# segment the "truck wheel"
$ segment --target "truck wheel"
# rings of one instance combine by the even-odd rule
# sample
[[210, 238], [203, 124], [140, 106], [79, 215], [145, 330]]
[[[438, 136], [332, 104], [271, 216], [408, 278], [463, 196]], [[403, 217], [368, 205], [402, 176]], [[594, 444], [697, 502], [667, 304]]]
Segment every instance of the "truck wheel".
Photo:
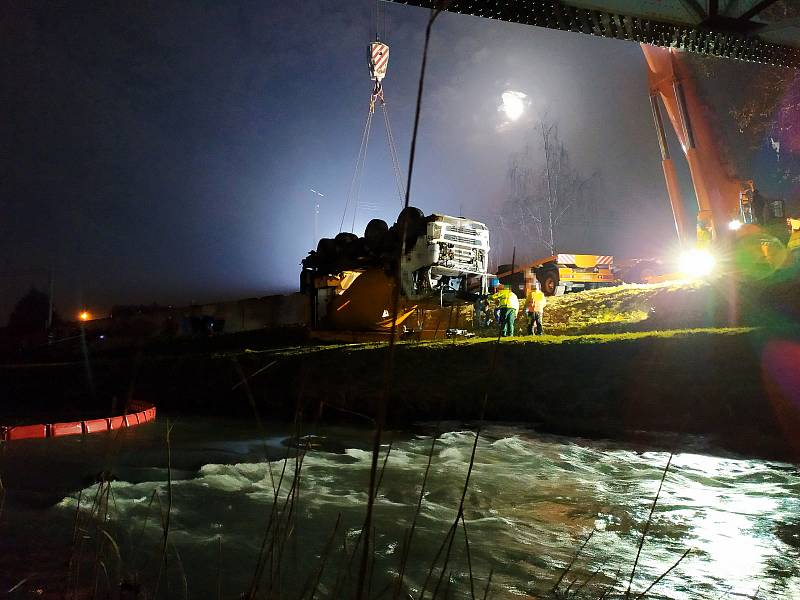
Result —
[[648, 279], [660, 274], [659, 271], [663, 272], [656, 263], [649, 261], [640, 261], [622, 274], [622, 280], [626, 283], [632, 283], [643, 284], [648, 282]]
[[369, 247], [373, 249], [379, 249], [384, 245], [384, 241], [388, 233], [388, 226], [386, 222], [380, 219], [371, 219], [365, 229], [364, 237]]
[[398, 216], [397, 223], [398, 225], [403, 226], [405, 221], [407, 220], [411, 223], [408, 224], [424, 221], [425, 216], [423, 212], [419, 208], [410, 206], [401, 210]]
[[338, 246], [347, 246], [351, 244], [357, 240], [358, 236], [352, 233], [348, 232], [339, 232], [334, 239]]
[[542, 292], [547, 296], [555, 296], [559, 283], [559, 278], [558, 271], [554, 269], [549, 269], [540, 274], [537, 274], [537, 278], [540, 283]]
[[317, 252], [320, 262], [329, 262], [335, 259], [337, 252], [337, 245], [335, 240], [330, 238], [321, 238], [318, 243]]
[[348, 232], [340, 232], [334, 239], [339, 257], [348, 259], [352, 258], [354, 248], [359, 238], [355, 234]]
[[405, 234], [405, 241], [407, 249], [414, 244], [417, 237], [425, 232], [425, 214], [418, 208], [409, 206], [403, 209], [398, 216], [396, 227], [398, 239], [402, 239], [403, 232]]

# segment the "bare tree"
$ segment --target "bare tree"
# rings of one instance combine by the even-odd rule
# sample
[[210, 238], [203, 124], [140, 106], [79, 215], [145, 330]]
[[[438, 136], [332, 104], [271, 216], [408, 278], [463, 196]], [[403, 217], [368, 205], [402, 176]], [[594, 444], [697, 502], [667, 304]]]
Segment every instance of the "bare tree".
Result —
[[542, 120], [534, 129], [540, 143], [541, 155], [537, 158], [528, 144], [522, 152], [512, 154], [508, 174], [509, 196], [498, 217], [498, 223], [502, 228], [530, 241], [531, 249], [539, 245], [550, 254], [555, 254], [566, 224], [589, 224], [597, 209], [588, 185], [596, 179], [595, 175], [586, 178], [572, 166], [569, 154], [558, 134], [557, 124]]
[[698, 95], [707, 111], [704, 115], [718, 139], [718, 147], [726, 164], [736, 176], [743, 178], [756, 178], [759, 185], [772, 185], [772, 191], [793, 195], [792, 185], [800, 181], [800, 144], [795, 133], [800, 127], [800, 77], [795, 71], [775, 66], [747, 64], [703, 55], [687, 54], [684, 59], [691, 70]]

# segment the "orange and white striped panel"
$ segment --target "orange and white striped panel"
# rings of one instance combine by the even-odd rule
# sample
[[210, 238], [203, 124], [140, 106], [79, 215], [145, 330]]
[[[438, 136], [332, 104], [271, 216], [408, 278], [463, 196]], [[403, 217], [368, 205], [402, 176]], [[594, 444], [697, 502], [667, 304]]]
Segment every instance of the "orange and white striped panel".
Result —
[[371, 80], [381, 81], [385, 77], [388, 66], [389, 50], [388, 45], [376, 41], [371, 43], [369, 48]]
[[575, 254], [557, 254], [557, 263], [562, 264], [575, 264]]
[[592, 266], [596, 266], [613, 265], [613, 256], [601, 255], [567, 254], [557, 254], [557, 263], [567, 265], [576, 265], [581, 267]]

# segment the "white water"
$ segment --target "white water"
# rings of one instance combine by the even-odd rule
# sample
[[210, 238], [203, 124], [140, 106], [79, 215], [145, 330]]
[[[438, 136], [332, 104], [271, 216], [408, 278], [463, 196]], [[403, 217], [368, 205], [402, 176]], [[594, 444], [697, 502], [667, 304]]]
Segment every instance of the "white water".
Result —
[[[665, 452], [640, 452], [619, 445], [539, 435], [523, 428], [493, 426], [480, 437], [464, 509], [477, 597], [481, 597], [489, 571], [493, 570], [490, 598], [531, 597], [549, 589], [589, 533], [595, 532], [561, 588], [578, 576], [577, 588], [593, 571], [600, 570], [584, 591], [620, 582], [616, 589], [624, 593], [641, 535], [668, 456]], [[691, 547], [691, 552], [647, 597], [683, 599], [729, 597], [800, 598], [800, 475], [796, 466], [686, 451], [688, 441], [681, 441], [684, 450], [673, 457], [639, 561], [633, 588], [640, 593]], [[190, 597], [215, 597], [219, 580], [227, 598], [248, 590], [283, 461], [282, 435], [255, 436], [251, 424], [194, 421], [177, 424], [172, 436], [173, 490], [170, 539], [180, 557], [180, 568], [171, 549], [165, 581], [176, 598], [183, 593], [179, 569], [185, 571]], [[306, 453], [301, 471], [297, 518], [286, 556], [285, 598], [317, 573], [321, 553], [340, 513], [351, 551], [363, 521], [371, 459], [369, 432], [334, 428], [319, 434], [330, 443]], [[49, 446], [5, 456], [10, 502], [6, 509], [15, 543], [22, 543], [25, 519], [36, 518], [51, 535], [69, 538], [80, 491], [85, 511], [97, 488], [75, 481], [93, 457], [116, 446], [98, 439], [48, 440]], [[158, 564], [163, 530], [153, 492], [166, 504], [164, 423], [131, 434], [114, 457], [95, 461], [97, 465], [109, 465], [121, 480], [113, 482], [112, 520], [125, 567], [151, 586]], [[393, 443], [375, 510], [376, 556], [373, 596], [390, 582], [399, 567], [403, 535], [412, 522], [431, 441], [430, 436], [405, 432], [386, 435]], [[456, 514], [474, 439], [473, 432], [452, 430], [437, 439], [405, 582], [417, 596], [432, 560]], [[451, 597], [468, 598], [470, 586], [463, 531], [458, 530], [449, 567]], [[322, 596], [332, 597], [336, 574], [345, 566], [339, 535], [321, 586]], [[48, 488], [20, 475], [32, 468], [51, 473], [57, 499], [41, 491]], [[281, 498], [285, 497], [296, 464], [287, 460]]]

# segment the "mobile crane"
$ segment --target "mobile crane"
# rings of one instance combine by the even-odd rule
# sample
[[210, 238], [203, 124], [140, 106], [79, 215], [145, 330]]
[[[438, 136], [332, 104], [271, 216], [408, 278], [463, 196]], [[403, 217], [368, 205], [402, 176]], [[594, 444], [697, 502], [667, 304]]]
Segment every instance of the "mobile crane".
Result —
[[[751, 271], [770, 272], [784, 265], [787, 259], [786, 249], [771, 233], [779, 228], [785, 229], [784, 201], [763, 199], [752, 181], [737, 177], [722, 156], [717, 139], [710, 126], [706, 108], [701, 101], [682, 51], [640, 44], [647, 63], [650, 103], [661, 156], [661, 161], [678, 241], [682, 250], [677, 273], [668, 267], [669, 261], [635, 260], [635, 269], [620, 269], [615, 272], [626, 280], [634, 271], [650, 273], [649, 278], [633, 277], [634, 281], [654, 281], [671, 278], [708, 275], [715, 267], [719, 258], [730, 258], [729, 250], [736, 246], [738, 262], [757, 267]], [[523, 266], [513, 276], [515, 288], [528, 293], [534, 273], [546, 295], [612, 284], [616, 277], [611, 274], [611, 257], [588, 255], [558, 254]], [[687, 160], [698, 207], [695, 232], [690, 230], [678, 179], [665, 132], [662, 104]], [[498, 275], [503, 283], [511, 283], [512, 273], [504, 272]], [[575, 257], [581, 258], [583, 263], [575, 265]]]
[[[750, 243], [739, 244], [748, 261], [766, 265], [771, 269], [780, 268], [786, 257], [785, 248], [765, 230], [770, 225], [786, 221], [783, 200], [766, 200], [759, 193], [752, 180], [738, 178], [723, 159], [717, 141], [706, 116], [706, 108], [701, 101], [681, 51], [640, 44], [647, 63], [650, 101], [661, 157], [662, 166], [678, 239], [682, 249], [681, 271], [698, 275], [706, 275], [714, 268], [717, 258], [743, 239]], [[677, 137], [687, 161], [697, 202], [696, 236], [690, 234], [677, 176], [665, 133], [661, 104]]]

